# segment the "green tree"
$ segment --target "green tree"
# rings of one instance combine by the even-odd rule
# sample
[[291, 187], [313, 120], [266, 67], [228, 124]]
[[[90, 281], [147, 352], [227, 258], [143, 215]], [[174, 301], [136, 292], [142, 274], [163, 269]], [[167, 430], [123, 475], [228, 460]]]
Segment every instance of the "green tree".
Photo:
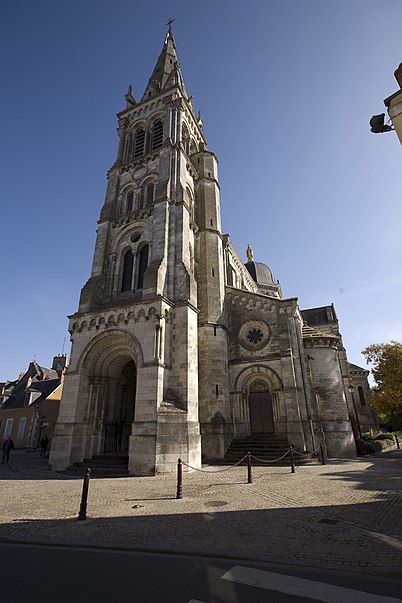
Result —
[[362, 352], [365, 356], [368, 363], [372, 365], [372, 373], [376, 383], [372, 390], [369, 402], [375, 409], [380, 419], [389, 421], [391, 430], [398, 430], [402, 428], [402, 344], [396, 341], [391, 341], [390, 343], [374, 344], [370, 345]]

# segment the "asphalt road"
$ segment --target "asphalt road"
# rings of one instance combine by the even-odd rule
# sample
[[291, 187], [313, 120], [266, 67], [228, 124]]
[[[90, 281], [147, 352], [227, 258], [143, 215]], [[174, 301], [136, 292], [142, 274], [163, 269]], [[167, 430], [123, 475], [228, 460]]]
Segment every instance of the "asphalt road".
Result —
[[143, 553], [132, 551], [62, 547], [1, 543], [0, 547], [1, 571], [1, 590], [6, 599], [15, 603], [25, 602], [92, 603], [263, 603], [300, 603], [314, 600], [335, 603], [390, 603], [402, 600], [402, 581], [384, 578], [369, 578], [365, 575], [333, 573], [297, 568], [204, 557]]

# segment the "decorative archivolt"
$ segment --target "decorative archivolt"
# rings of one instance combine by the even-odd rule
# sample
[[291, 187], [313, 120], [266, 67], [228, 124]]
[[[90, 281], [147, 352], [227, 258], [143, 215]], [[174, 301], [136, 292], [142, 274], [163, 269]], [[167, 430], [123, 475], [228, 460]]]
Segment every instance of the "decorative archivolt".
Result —
[[112, 371], [116, 373], [116, 369], [122, 368], [131, 358], [135, 363], [137, 368], [143, 365], [143, 355], [140, 343], [135, 336], [125, 331], [114, 329], [107, 332], [101, 333], [88, 344], [80, 356], [77, 366], [78, 371], [84, 371], [90, 374], [106, 376]]
[[111, 253], [119, 253], [122, 249], [125, 244], [131, 246], [129, 242], [132, 234], [137, 233], [141, 234], [141, 239], [145, 242], [151, 239], [151, 235], [152, 225], [150, 220], [136, 220], [135, 223], [131, 223], [126, 225], [121, 231], [114, 239], [113, 244], [113, 248], [111, 249]]
[[273, 369], [266, 365], [262, 364], [256, 364], [252, 366], [244, 369], [238, 374], [235, 380], [234, 387], [234, 392], [241, 392], [245, 393], [249, 392], [253, 382], [258, 381], [262, 381], [267, 384], [267, 388], [272, 392], [284, 389], [283, 388], [283, 384], [278, 374]]

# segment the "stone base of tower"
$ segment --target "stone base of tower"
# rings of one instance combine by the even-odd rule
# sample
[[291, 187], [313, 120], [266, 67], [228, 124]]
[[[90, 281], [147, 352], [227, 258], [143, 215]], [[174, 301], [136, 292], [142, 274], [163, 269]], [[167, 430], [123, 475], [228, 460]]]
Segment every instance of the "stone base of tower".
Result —
[[339, 421], [325, 421], [323, 425], [325, 436], [325, 442], [327, 449], [328, 458], [356, 458], [356, 448], [353, 434], [350, 422], [348, 421]]
[[76, 462], [82, 462], [84, 455], [86, 437], [79, 425], [71, 423], [58, 424], [53, 437], [49, 461], [49, 468], [54, 471], [63, 471]]
[[228, 448], [234, 436], [232, 424], [221, 421], [214, 420], [210, 423], [204, 423], [201, 425], [202, 439], [202, 455], [204, 459], [223, 459]]
[[201, 466], [201, 440], [198, 421], [188, 422], [185, 411], [172, 411], [168, 413], [162, 412], [158, 414], [158, 422], [152, 422], [134, 423], [133, 434], [130, 438], [129, 459], [129, 474], [137, 476], [147, 476], [176, 471], [179, 458], [191, 467], [198, 470]]

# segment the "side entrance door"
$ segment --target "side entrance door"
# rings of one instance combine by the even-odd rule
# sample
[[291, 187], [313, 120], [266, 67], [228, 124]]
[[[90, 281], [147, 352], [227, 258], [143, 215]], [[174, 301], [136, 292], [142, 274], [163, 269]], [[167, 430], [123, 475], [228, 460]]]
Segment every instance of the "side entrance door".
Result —
[[255, 392], [250, 392], [249, 401], [251, 433], [274, 433], [274, 423], [272, 403], [272, 398], [269, 391], [259, 391]]

